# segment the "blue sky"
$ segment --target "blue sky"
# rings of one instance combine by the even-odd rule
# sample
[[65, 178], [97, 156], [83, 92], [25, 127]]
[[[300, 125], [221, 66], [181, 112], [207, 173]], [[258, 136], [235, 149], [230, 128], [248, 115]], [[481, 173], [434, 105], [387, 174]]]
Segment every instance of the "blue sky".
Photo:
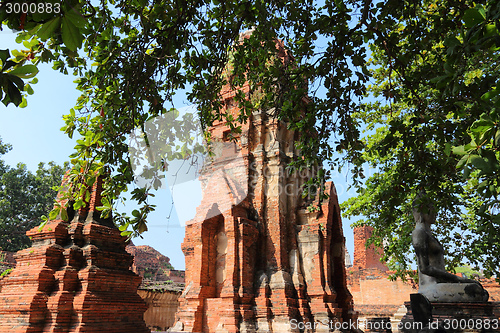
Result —
[[[59, 164], [69, 160], [68, 156], [72, 153], [75, 141], [68, 138], [60, 129], [64, 124], [62, 117], [74, 106], [79, 93], [74, 82], [75, 77], [61, 74], [47, 65], [40, 65], [37, 77], [40, 81], [32, 87], [36, 93], [28, 98], [28, 107], [23, 109], [17, 108], [11, 104], [7, 107], [0, 103], [0, 136], [4, 143], [10, 143], [14, 149], [3, 157], [7, 164], [12, 165], [23, 162], [32, 171], [36, 170], [38, 163], [53, 161]], [[149, 245], [170, 258], [173, 266], [177, 269], [185, 269], [184, 257], [180, 248], [184, 237], [184, 228], [179, 225], [175, 209], [168, 220], [172, 200], [168, 189], [163, 189], [158, 193], [153, 203], [157, 204], [157, 209], [150, 217], [148, 223], [149, 231], [143, 234], [143, 239], [137, 238], [133, 239], [134, 245]], [[332, 180], [336, 186], [340, 202], [344, 201], [355, 194], [352, 190], [347, 192], [349, 177], [344, 173], [332, 175]], [[0, 49], [19, 49], [21, 45], [15, 44], [13, 32], [0, 31]], [[351, 221], [343, 218], [343, 224], [348, 250], [352, 259], [353, 253], [353, 235], [350, 227]], [[136, 207], [127, 204], [124, 209], [130, 211]], [[178, 105], [184, 104], [181, 100]]]

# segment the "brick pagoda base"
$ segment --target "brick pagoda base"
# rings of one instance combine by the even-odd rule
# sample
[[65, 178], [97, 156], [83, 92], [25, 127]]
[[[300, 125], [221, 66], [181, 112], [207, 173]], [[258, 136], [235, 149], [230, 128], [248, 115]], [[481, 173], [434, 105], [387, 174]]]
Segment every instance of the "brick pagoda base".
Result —
[[110, 220], [102, 220], [95, 208], [100, 206], [101, 178], [93, 188], [90, 202], [85, 211], [81, 210], [69, 222], [58, 219], [49, 222], [40, 230], [37, 226], [26, 234], [32, 238], [33, 246], [16, 254], [17, 264], [15, 269], [2, 281], [0, 297], [0, 332], [19, 333], [55, 332], [118, 333], [144, 333], [149, 332], [142, 318], [147, 307], [136, 291], [142, 279], [129, 269], [133, 260], [132, 256], [125, 251], [126, 240]]

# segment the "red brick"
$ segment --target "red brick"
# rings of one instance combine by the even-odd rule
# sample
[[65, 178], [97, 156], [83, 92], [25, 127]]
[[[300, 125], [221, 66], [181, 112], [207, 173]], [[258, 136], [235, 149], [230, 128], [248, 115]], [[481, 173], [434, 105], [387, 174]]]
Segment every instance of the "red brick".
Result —
[[16, 268], [3, 280], [0, 296], [0, 332], [107, 332], [112, 333], [135, 332], [149, 332], [143, 320], [143, 314], [146, 309], [145, 303], [137, 293], [141, 278], [129, 270], [133, 260], [131, 255], [125, 251], [126, 240], [114, 225], [111, 219], [102, 219], [95, 207], [99, 206], [103, 180], [99, 178], [92, 191], [89, 209], [80, 210], [70, 222], [57, 219], [49, 222], [41, 229], [36, 227], [26, 233], [32, 238], [33, 244], [31, 248], [18, 252]]
[[184, 283], [185, 279], [185, 272], [181, 270], [175, 270], [170, 263], [170, 259], [148, 245], [137, 246], [130, 244], [126, 246], [126, 251], [134, 257], [134, 262], [132, 266], [132, 271], [133, 271], [144, 279], [145, 278], [154, 281], [170, 281], [178, 283]]
[[383, 249], [377, 248], [372, 244], [367, 247], [367, 241], [371, 236], [373, 232], [373, 227], [369, 226], [362, 226], [353, 228], [354, 240], [354, 254], [353, 267], [356, 269], [377, 268], [383, 271], [388, 270], [387, 266], [379, 260], [383, 257]]
[[[328, 185], [326, 191], [331, 197], [321, 204], [319, 212], [308, 213], [306, 207], [318, 201], [302, 199], [300, 188], [308, 178], [297, 173], [287, 174], [284, 170], [292, 158], [297, 158], [301, 154], [293, 147], [297, 134], [287, 129], [287, 124], [270, 117], [263, 109], [252, 114], [247, 122], [241, 125], [242, 132], [237, 137], [236, 148], [222, 152], [220, 159], [206, 166], [199, 180], [205, 185], [215, 173], [231, 166], [248, 185], [248, 194], [241, 203], [235, 200], [235, 192], [230, 190], [230, 180], [216, 182], [212, 180], [206, 188], [194, 219], [187, 223], [185, 237], [182, 247], [186, 261], [186, 287], [179, 300], [180, 304], [174, 331], [203, 332], [227, 331], [232, 332], [265, 332], [268, 328], [276, 332], [290, 332], [290, 319], [313, 322], [320, 320], [340, 321], [354, 319], [351, 296], [347, 288], [344, 262], [345, 240], [343, 235], [338, 202], [333, 185]], [[222, 121], [217, 121], [209, 129], [213, 141], [228, 142], [229, 126]], [[225, 107], [224, 112], [235, 114], [239, 111], [233, 98], [237, 92], [226, 86], [221, 94]], [[276, 44], [284, 63], [290, 61], [290, 57], [280, 42]], [[216, 249], [221, 237], [227, 238], [227, 246], [223, 252]], [[235, 154], [235, 149], [243, 157], [239, 160], [230, 160], [231, 154]], [[247, 82], [240, 90], [248, 96], [250, 90]], [[288, 185], [294, 192], [286, 193], [282, 190]]]

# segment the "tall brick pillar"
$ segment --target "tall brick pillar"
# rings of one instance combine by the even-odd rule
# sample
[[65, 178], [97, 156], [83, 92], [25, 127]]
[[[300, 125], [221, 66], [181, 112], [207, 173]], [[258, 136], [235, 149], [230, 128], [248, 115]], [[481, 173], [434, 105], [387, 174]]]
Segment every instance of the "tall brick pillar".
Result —
[[[330, 331], [328, 326], [338, 322], [353, 319], [352, 298], [346, 286], [344, 257], [345, 245], [335, 187], [331, 183], [326, 189], [330, 199], [320, 204], [321, 210], [309, 212], [307, 207], [317, 199], [302, 199], [302, 187], [314, 171], [288, 172], [286, 166], [300, 155], [294, 144], [300, 134], [287, 129], [287, 124], [269, 116], [274, 110], [258, 110], [251, 115], [233, 144], [229, 139], [230, 127], [223, 121], [215, 122], [209, 130], [214, 142], [222, 146], [217, 158], [203, 168], [200, 180], [204, 187], [202, 202], [197, 209], [195, 218], [186, 224], [186, 233], [182, 248], [186, 258], [186, 287], [179, 300], [180, 304], [173, 331], [200, 332], [298, 332], [298, 323], [316, 326], [316, 332]], [[228, 86], [221, 92], [226, 112], [236, 115], [239, 111], [233, 99], [236, 93]], [[287, 64], [289, 56], [278, 42], [279, 54]], [[249, 97], [250, 90], [246, 84], [241, 90]]]
[[123, 333], [150, 332], [143, 320], [143, 314], [146, 309], [145, 304], [137, 293], [141, 278], [129, 269], [133, 260], [132, 256], [125, 251], [126, 240], [114, 225], [111, 219], [103, 219], [96, 207], [101, 206], [102, 179], [98, 178], [91, 192], [90, 201], [85, 209], [81, 209], [67, 221], [58, 218], [47, 223], [43, 228], [36, 227], [26, 233], [33, 241], [33, 247], [17, 252], [17, 267], [3, 280], [0, 296], [0, 332], [18, 333], [53, 332]]
[[373, 227], [369, 226], [360, 226], [353, 229], [354, 241], [354, 253], [353, 268], [358, 269], [377, 268], [383, 271], [387, 271], [388, 269], [386, 265], [380, 261], [383, 255], [383, 248], [376, 248], [373, 244], [367, 247], [366, 244], [367, 241], [371, 236], [373, 232]]

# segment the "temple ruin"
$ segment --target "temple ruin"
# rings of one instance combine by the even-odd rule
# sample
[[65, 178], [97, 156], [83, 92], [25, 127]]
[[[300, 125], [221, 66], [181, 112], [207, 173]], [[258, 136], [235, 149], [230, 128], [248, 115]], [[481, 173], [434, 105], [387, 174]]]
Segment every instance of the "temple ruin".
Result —
[[[186, 259], [186, 287], [181, 297], [174, 331], [197, 332], [296, 332], [301, 328], [315, 326], [316, 332], [329, 331], [334, 324], [354, 319], [351, 296], [346, 286], [344, 255], [345, 242], [336, 192], [333, 184], [327, 184], [325, 191], [329, 196], [328, 200], [320, 204], [302, 198], [302, 187], [312, 173], [286, 172], [286, 166], [299, 155], [294, 143], [300, 134], [287, 129], [287, 124], [271, 116], [274, 110], [256, 110], [242, 127], [242, 133], [236, 136], [236, 142], [231, 141], [230, 128], [224, 121], [217, 121], [208, 129], [214, 142], [222, 143], [223, 147], [217, 158], [204, 167], [199, 180], [204, 184], [203, 198], [194, 218], [186, 224], [186, 233], [182, 248]], [[234, 98], [236, 92], [226, 85], [221, 94], [225, 111], [237, 115], [238, 108]], [[287, 53], [278, 42], [279, 57], [288, 57]], [[249, 88], [248, 84], [239, 89], [248, 96]]]
[[143, 314], [146, 309], [145, 303], [137, 293], [141, 278], [130, 270], [133, 259], [131, 255], [125, 251], [126, 239], [114, 225], [111, 218], [104, 219], [96, 208], [101, 206], [102, 178], [98, 178], [92, 189], [89, 203], [66, 221], [60, 218], [50, 221], [43, 227], [35, 227], [26, 234], [32, 238], [33, 247], [17, 252], [15, 269], [2, 280], [0, 299], [0, 332], [18, 333], [53, 332], [78, 332], [99, 333], [150, 332], [143, 321]]

